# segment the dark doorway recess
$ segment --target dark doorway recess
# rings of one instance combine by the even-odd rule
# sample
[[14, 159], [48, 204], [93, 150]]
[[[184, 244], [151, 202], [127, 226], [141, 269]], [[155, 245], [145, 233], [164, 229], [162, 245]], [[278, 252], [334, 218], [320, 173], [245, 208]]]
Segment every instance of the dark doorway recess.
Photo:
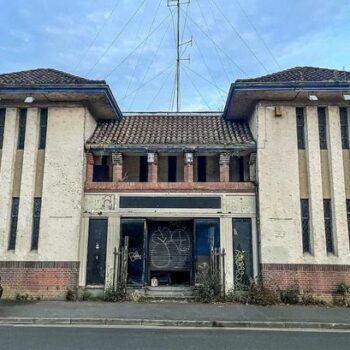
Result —
[[188, 221], [148, 221], [149, 253], [149, 278], [157, 277], [159, 285], [190, 285], [193, 277], [193, 223], [191, 219]]
[[88, 247], [87, 266], [86, 285], [104, 285], [105, 281], [106, 259], [107, 228], [108, 224], [108, 219], [89, 219], [89, 232]]

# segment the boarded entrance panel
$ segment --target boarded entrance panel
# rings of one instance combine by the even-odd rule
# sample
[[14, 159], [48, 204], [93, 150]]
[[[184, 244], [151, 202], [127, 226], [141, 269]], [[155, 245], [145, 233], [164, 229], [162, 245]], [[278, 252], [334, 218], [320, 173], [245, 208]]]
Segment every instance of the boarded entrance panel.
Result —
[[107, 228], [108, 224], [108, 219], [89, 219], [89, 234], [88, 247], [87, 268], [86, 285], [104, 285], [105, 281], [106, 255]]
[[192, 221], [160, 222], [151, 221], [149, 224], [149, 255], [150, 271], [165, 271], [169, 272], [174, 271], [192, 271], [192, 246], [193, 244]]

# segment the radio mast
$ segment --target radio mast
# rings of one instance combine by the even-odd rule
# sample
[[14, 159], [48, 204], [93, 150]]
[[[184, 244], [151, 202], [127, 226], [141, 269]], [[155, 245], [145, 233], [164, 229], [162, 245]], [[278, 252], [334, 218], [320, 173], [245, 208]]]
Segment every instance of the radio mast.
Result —
[[180, 28], [181, 20], [181, 5], [190, 5], [190, 0], [185, 1], [181, 2], [181, 0], [167, 0], [168, 7], [176, 7], [177, 20], [176, 23], [176, 75], [175, 79], [176, 87], [175, 91], [176, 97], [176, 111], [179, 112], [181, 107], [181, 61], [190, 61], [190, 57], [186, 58], [182, 58], [181, 47], [185, 45], [192, 45], [192, 38], [185, 42], [181, 42], [180, 34], [181, 30]]

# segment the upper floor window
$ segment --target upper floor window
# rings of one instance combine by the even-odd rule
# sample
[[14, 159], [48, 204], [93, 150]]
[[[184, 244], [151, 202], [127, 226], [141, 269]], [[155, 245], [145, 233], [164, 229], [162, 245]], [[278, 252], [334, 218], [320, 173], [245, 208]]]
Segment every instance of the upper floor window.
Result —
[[168, 159], [168, 182], [176, 182], [177, 178], [177, 157], [175, 156], [169, 156]]
[[297, 133], [298, 149], [305, 149], [305, 123], [304, 112], [304, 108], [296, 108], [297, 128]]
[[39, 149], [45, 149], [46, 145], [47, 124], [48, 113], [48, 109], [46, 108], [40, 110], [40, 122], [39, 141]]
[[110, 164], [110, 157], [106, 156], [98, 156], [94, 158], [93, 179], [94, 182], [108, 182], [112, 181], [111, 167]]
[[318, 116], [319, 134], [319, 138], [320, 148], [323, 149], [327, 149], [327, 134], [326, 115], [326, 108], [324, 107], [319, 107], [318, 110]]
[[140, 157], [139, 170], [139, 181], [142, 182], [148, 182], [148, 157], [146, 156], [142, 156]]
[[197, 181], [200, 182], [206, 182], [207, 180], [206, 159], [206, 157], [204, 156], [198, 156], [197, 159]]
[[341, 134], [342, 148], [345, 149], [349, 149], [349, 138], [348, 121], [348, 117], [347, 108], [345, 107], [340, 107], [339, 111], [340, 115], [340, 122]]
[[3, 147], [4, 130], [5, 126], [5, 118], [6, 110], [3, 108], [1, 108], [0, 111], [0, 149], [4, 148]]
[[18, 140], [17, 147], [19, 150], [23, 150], [24, 149], [25, 139], [26, 124], [27, 116], [27, 109], [20, 109], [19, 114], [19, 121]]

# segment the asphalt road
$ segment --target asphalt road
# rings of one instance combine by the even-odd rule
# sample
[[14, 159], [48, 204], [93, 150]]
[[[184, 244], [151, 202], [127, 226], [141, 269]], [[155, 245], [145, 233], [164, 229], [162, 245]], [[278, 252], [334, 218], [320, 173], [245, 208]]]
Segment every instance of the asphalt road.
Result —
[[41, 350], [45, 349], [56, 350], [60, 349], [69, 350], [91, 350], [128, 349], [132, 350], [145, 349], [156, 350], [189, 349], [213, 350], [229, 349], [250, 350], [254, 349], [273, 350], [305, 349], [310, 350], [336, 349], [349, 349], [350, 339], [350, 332], [332, 332], [269, 330], [191, 329], [139, 328], [53, 327], [41, 327], [5, 326], [0, 328], [0, 350]]

